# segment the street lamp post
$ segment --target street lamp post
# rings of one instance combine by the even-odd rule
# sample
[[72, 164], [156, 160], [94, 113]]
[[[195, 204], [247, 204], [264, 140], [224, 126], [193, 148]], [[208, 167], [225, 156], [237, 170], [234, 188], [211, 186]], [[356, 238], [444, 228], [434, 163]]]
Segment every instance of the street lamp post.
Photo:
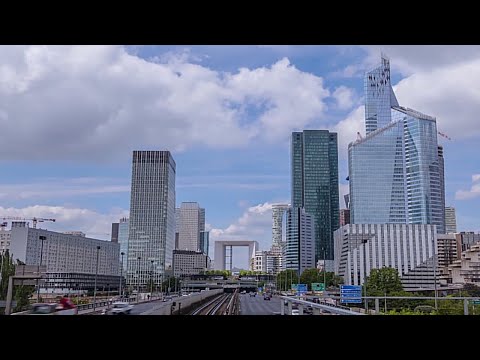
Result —
[[96, 250], [97, 248], [96, 261], [96, 269], [94, 283], [94, 291], [93, 308], [95, 312], [96, 304], [96, 300], [97, 282], [98, 273], [99, 259], [99, 251], [101, 247], [97, 245]]
[[[38, 276], [40, 276], [40, 267], [42, 266], [43, 254], [43, 243], [46, 238], [46, 236], [39, 236], [39, 239], [41, 242], [40, 259], [38, 269]], [[39, 302], [40, 294], [40, 286], [39, 279], [37, 279], [37, 302]]]
[[438, 296], [437, 288], [436, 273], [436, 252], [435, 239], [433, 236], [433, 259], [434, 285], [434, 299], [435, 309], [438, 310], [437, 298]]
[[153, 298], [153, 270], [154, 260], [149, 261], [151, 262], [151, 266], [150, 279], [150, 289], [151, 295]]
[[323, 250], [323, 270], [324, 290], [324, 294], [325, 296], [327, 286], [326, 285], [326, 251], [324, 247]]
[[139, 255], [137, 258], [138, 262], [137, 263], [137, 304], [139, 301], [139, 295], [140, 277], [140, 262], [141, 258]]
[[126, 254], [123, 252], [121, 252], [121, 274], [119, 284], [119, 295], [121, 299], [123, 296], [123, 262], [123, 256]]
[[367, 270], [366, 248], [367, 241], [365, 238], [363, 241], [362, 239], [364, 258], [364, 277], [363, 281], [364, 293], [365, 299], [364, 297], [365, 313], [366, 315], [368, 312], [367, 290], [366, 286]]

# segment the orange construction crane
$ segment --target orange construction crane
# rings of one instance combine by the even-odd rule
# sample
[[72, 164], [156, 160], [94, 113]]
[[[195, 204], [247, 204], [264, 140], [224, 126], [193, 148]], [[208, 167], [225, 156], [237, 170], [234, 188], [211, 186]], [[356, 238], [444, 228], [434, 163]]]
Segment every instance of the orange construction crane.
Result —
[[42, 222], [49, 221], [54, 222], [57, 220], [55, 219], [37, 218], [36, 217], [30, 218], [15, 217], [5, 216], [7, 217], [2, 217], [3, 220], [13, 220], [28, 221], [32, 221], [33, 225], [33, 228], [36, 228], [37, 222]]

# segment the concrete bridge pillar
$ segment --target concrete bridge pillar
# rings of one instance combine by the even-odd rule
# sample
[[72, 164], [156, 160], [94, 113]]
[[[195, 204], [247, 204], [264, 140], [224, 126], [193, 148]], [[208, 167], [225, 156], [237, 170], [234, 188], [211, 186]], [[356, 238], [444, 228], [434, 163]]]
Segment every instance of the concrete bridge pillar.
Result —
[[303, 309], [303, 305], [301, 304], [298, 305], [299, 315], [303, 315], [304, 314]]

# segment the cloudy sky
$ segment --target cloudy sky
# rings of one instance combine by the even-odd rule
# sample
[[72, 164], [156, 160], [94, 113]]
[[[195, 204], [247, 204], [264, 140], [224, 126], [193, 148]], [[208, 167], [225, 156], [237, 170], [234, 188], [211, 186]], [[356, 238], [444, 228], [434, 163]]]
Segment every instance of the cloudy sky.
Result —
[[[93, 237], [108, 239], [112, 222], [129, 213], [131, 150], [171, 150], [177, 165], [177, 204], [183, 201], [197, 201], [205, 208], [212, 239], [250, 239], [259, 241], [263, 249], [269, 247], [271, 239], [271, 203], [290, 201], [289, 137], [292, 131], [307, 129], [326, 129], [339, 132], [340, 194], [347, 191], [347, 144], [356, 138], [357, 130], [364, 134], [363, 72], [379, 64], [381, 51], [391, 58], [393, 84], [400, 104], [436, 117], [439, 129], [453, 140], [438, 137], [445, 150], [446, 184], [446, 203], [456, 207], [459, 230], [480, 231], [480, 159], [477, 154], [480, 141], [479, 111], [480, 93], [480, 46], [258, 46], [0, 46], [0, 159], [2, 167], [0, 182], [0, 216], [54, 217], [58, 222], [40, 224], [52, 230], [81, 230]], [[246, 250], [236, 250], [235, 265], [246, 267]]]

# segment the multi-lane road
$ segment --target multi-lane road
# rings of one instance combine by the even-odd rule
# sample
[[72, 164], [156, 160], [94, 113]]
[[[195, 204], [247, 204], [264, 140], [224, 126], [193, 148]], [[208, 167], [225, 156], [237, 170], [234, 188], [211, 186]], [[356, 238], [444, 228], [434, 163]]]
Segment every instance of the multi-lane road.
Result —
[[281, 307], [281, 299], [277, 297], [273, 297], [269, 300], [264, 300], [264, 298], [261, 294], [254, 297], [252, 297], [248, 294], [240, 294], [240, 310], [239, 315], [272, 315], [279, 314]]

